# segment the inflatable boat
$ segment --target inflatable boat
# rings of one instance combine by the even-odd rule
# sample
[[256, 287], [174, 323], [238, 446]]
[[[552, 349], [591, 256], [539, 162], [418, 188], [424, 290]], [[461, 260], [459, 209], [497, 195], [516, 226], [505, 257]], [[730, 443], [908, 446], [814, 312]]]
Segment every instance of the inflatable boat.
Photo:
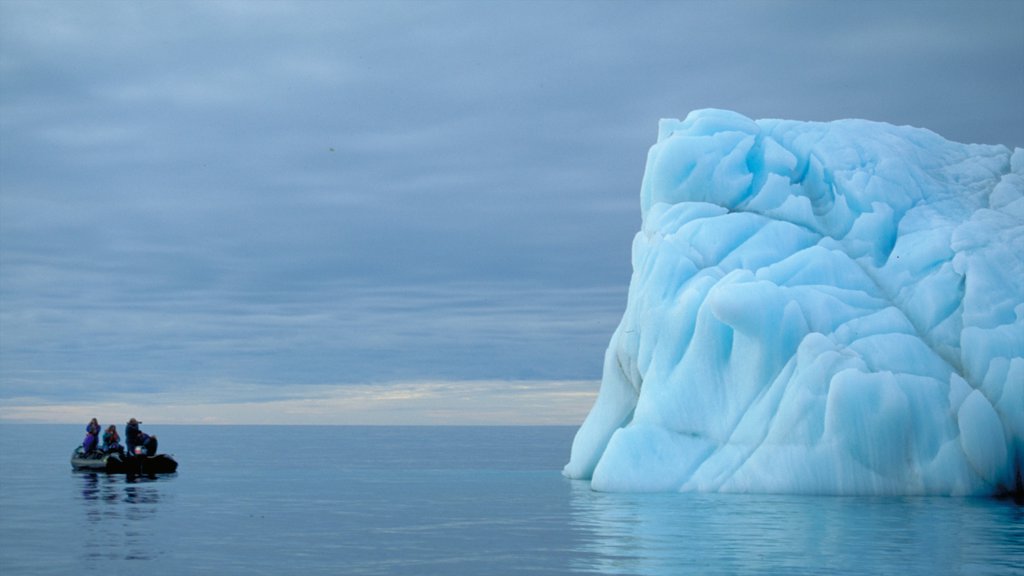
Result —
[[112, 452], [108, 453], [97, 451], [84, 452], [83, 447], [79, 445], [71, 455], [71, 464], [73, 469], [77, 471], [85, 471], [134, 474], [159, 474], [176, 472], [178, 464], [171, 455], [159, 454], [152, 456], [124, 454], [120, 452]]

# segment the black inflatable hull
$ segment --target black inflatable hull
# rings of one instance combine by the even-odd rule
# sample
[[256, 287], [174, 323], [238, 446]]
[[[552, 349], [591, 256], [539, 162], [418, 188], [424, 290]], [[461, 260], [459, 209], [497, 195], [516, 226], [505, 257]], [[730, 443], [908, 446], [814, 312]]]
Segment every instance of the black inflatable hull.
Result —
[[163, 474], [176, 472], [178, 464], [172, 456], [164, 454], [149, 456], [123, 455], [119, 453], [103, 454], [93, 453], [85, 456], [79, 447], [72, 453], [71, 464], [74, 470], [126, 474]]

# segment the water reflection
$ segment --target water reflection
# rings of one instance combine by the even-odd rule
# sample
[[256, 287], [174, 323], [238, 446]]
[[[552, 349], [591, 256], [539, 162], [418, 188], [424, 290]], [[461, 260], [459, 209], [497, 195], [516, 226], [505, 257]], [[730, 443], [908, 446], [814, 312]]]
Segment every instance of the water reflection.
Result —
[[573, 570], [580, 572], [647, 575], [784, 573], [788, 574], [865, 573], [938, 574], [965, 572], [976, 574], [1011, 573], [1024, 565], [1024, 521], [1021, 507], [999, 501], [944, 498], [851, 498], [694, 494], [604, 494], [591, 491], [587, 482], [571, 483], [571, 524], [585, 543]]
[[153, 546], [160, 502], [162, 497], [157, 479], [97, 473], [77, 473], [85, 520], [81, 539], [85, 558], [89, 560], [148, 560], [154, 557]]

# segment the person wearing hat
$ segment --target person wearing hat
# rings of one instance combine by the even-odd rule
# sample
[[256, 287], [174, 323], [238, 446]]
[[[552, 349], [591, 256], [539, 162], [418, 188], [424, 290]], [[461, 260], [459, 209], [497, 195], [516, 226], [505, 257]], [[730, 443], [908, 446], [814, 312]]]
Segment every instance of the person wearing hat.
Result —
[[139, 452], [138, 448], [148, 456], [152, 456], [156, 454], [157, 448], [157, 438], [144, 433], [139, 428], [139, 424], [143, 423], [133, 418], [131, 418], [125, 428], [125, 441], [129, 455], [133, 455]]

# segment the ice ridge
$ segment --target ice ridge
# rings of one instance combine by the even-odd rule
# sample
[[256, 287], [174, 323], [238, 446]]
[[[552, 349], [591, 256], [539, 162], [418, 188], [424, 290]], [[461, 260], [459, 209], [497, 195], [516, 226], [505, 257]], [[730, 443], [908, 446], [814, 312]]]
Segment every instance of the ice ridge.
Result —
[[606, 351], [600, 395], [576, 436], [565, 475], [590, 480], [593, 489], [613, 491], [700, 491], [838, 494], [983, 494], [1021, 492], [1024, 457], [1024, 149], [951, 142], [928, 130], [860, 120], [823, 123], [752, 119], [728, 110], [698, 110], [683, 120], [661, 120], [656, 144], [650, 150], [641, 188], [642, 228], [633, 241], [633, 271], [625, 313]]

